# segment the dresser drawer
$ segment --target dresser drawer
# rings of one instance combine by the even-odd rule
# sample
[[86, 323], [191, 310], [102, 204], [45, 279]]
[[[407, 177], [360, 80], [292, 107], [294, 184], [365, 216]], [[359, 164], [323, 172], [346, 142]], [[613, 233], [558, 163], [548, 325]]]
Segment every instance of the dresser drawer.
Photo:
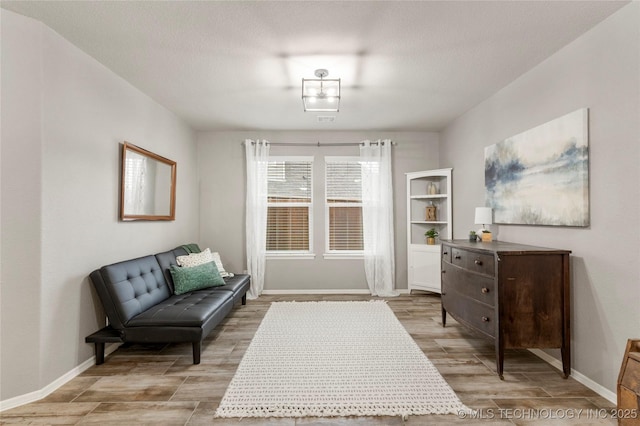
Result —
[[633, 359], [630, 355], [628, 358], [626, 368], [622, 376], [621, 385], [635, 392], [640, 396], [640, 362], [639, 358], [638, 353], [635, 353]]
[[445, 263], [443, 264], [442, 279], [442, 291], [445, 292], [450, 290], [471, 298], [487, 305], [491, 306], [495, 306], [495, 287], [494, 278], [479, 276], [478, 275]]
[[494, 275], [494, 255], [477, 253], [471, 251], [463, 250], [456, 248], [452, 248], [451, 257], [452, 255], [451, 263], [455, 265], [471, 271], [492, 276]]
[[470, 298], [462, 296], [454, 291], [445, 291], [443, 286], [442, 302], [444, 309], [461, 322], [491, 337], [495, 337], [495, 309], [482, 304]]
[[451, 263], [451, 257], [452, 249], [450, 246], [442, 245], [441, 253], [442, 259], [442, 260], [446, 262]]

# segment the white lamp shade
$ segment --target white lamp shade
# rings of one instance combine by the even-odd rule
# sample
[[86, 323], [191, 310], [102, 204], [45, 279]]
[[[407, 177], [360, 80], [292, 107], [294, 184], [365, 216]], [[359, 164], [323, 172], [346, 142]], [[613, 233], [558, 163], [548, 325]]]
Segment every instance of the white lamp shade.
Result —
[[476, 207], [475, 210], [475, 224], [492, 224], [492, 209], [489, 207]]

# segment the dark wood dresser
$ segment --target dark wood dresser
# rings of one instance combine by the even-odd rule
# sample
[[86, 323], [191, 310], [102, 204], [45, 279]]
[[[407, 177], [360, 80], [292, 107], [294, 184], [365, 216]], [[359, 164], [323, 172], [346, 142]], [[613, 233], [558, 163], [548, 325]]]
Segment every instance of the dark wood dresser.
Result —
[[444, 328], [447, 312], [460, 323], [477, 331], [495, 342], [497, 373], [503, 380], [504, 350], [515, 348], [561, 348], [564, 378], [568, 377], [571, 371], [570, 336], [570, 251], [496, 241], [490, 242], [470, 242], [466, 240], [443, 240], [441, 245], [442, 303], [442, 319]]

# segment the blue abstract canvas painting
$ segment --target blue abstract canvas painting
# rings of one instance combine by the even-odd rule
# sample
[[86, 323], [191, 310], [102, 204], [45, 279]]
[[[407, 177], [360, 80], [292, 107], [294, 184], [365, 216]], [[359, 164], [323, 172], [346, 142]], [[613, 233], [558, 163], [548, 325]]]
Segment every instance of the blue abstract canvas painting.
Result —
[[584, 227], [589, 225], [589, 187], [588, 164], [589, 160], [588, 137], [588, 110], [584, 108], [573, 112], [504, 140], [496, 144], [485, 148], [485, 187], [486, 205], [492, 207], [494, 214], [494, 223]]

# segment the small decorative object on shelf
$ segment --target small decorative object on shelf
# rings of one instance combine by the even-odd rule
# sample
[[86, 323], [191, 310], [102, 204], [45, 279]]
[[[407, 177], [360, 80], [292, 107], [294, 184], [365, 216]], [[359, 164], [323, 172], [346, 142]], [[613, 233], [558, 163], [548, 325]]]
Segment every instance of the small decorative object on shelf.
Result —
[[429, 206], [426, 206], [426, 221], [436, 221], [436, 212], [437, 208], [433, 203]]
[[438, 194], [438, 190], [436, 185], [432, 182], [431, 181], [428, 185], [427, 193], [430, 195], [434, 195]]
[[437, 232], [435, 228], [432, 228], [425, 232], [425, 236], [427, 237], [427, 244], [430, 245], [435, 245], [436, 237], [438, 237], [439, 233]]
[[469, 241], [472, 242], [476, 242], [477, 240], [477, 233], [475, 231], [471, 230], [469, 233]]
[[492, 240], [492, 233], [488, 230], [483, 230], [482, 233], [481, 240], [484, 242], [491, 242]]

